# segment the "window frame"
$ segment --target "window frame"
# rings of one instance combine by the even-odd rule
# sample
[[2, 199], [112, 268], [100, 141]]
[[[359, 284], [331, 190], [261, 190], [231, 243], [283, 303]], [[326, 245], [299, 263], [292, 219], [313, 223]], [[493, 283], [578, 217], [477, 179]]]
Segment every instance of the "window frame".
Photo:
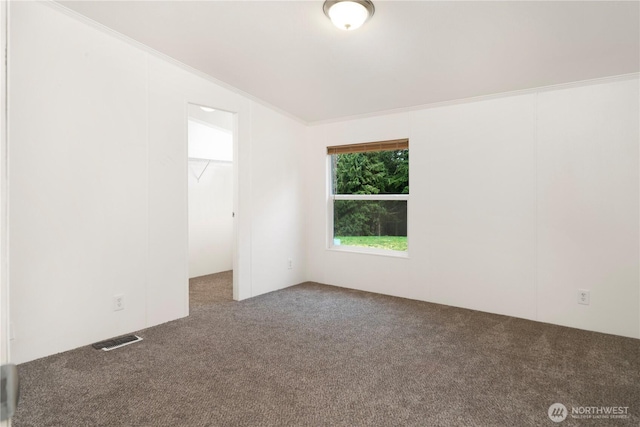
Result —
[[[326, 207], [327, 205], [326, 249], [331, 251], [386, 256], [400, 258], [409, 258], [409, 251], [410, 245], [409, 234], [410, 225], [409, 210], [409, 198], [410, 194], [372, 194], [368, 195], [356, 194], [334, 194], [333, 170], [332, 157], [334, 154], [326, 153]], [[405, 201], [407, 204], [407, 250], [403, 251], [359, 246], [334, 245], [334, 201], [340, 200], [391, 201]], [[391, 151], [389, 150], [370, 150], [373, 151]], [[360, 144], [349, 144], [354, 146]], [[411, 169], [409, 165], [409, 174]]]

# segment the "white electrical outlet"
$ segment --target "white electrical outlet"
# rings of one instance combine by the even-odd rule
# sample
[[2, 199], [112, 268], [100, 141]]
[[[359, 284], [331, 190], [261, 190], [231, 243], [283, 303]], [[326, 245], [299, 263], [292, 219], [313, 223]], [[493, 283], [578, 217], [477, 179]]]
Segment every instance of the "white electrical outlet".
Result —
[[292, 258], [289, 258], [288, 261], [288, 269], [292, 269], [293, 267], [293, 262]]
[[118, 295], [114, 295], [113, 300], [113, 311], [117, 311], [124, 310], [124, 297], [123, 293]]
[[579, 289], [578, 292], [578, 303], [584, 305], [589, 305], [590, 303], [590, 292], [589, 290]]

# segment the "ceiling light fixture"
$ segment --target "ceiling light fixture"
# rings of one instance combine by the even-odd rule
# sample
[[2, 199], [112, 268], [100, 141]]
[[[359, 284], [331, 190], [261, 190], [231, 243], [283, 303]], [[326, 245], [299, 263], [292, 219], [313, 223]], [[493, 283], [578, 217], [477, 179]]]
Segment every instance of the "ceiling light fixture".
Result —
[[206, 112], [212, 112], [216, 110], [210, 107], [200, 106], [201, 109]]
[[324, 13], [329, 17], [333, 24], [340, 29], [349, 31], [357, 29], [373, 16], [375, 8], [371, 0], [325, 0], [323, 7]]

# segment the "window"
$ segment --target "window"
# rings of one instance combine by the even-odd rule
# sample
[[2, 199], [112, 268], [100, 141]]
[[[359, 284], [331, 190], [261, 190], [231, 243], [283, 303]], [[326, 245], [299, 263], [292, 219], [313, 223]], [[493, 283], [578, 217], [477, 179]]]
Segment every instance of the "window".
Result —
[[327, 147], [330, 191], [328, 203], [329, 227], [329, 247], [335, 249], [348, 249], [366, 252], [401, 255], [407, 253], [407, 207], [409, 195], [409, 147], [407, 139], [389, 141]]

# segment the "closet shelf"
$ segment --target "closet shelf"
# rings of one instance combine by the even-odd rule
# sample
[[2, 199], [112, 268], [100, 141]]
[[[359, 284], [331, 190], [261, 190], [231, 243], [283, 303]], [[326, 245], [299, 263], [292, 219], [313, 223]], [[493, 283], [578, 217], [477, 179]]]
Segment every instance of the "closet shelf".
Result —
[[194, 171], [194, 175], [196, 175], [197, 182], [199, 182], [201, 178], [211, 163], [216, 164], [232, 164], [232, 161], [222, 160], [217, 160], [204, 158], [190, 157], [188, 159], [189, 161], [206, 162], [206, 164], [199, 175], [195, 174], [195, 172]]
[[233, 161], [227, 160], [220, 160], [204, 158], [193, 157], [189, 157], [188, 160], [191, 161], [210, 162], [216, 164], [231, 164], [232, 162]]

